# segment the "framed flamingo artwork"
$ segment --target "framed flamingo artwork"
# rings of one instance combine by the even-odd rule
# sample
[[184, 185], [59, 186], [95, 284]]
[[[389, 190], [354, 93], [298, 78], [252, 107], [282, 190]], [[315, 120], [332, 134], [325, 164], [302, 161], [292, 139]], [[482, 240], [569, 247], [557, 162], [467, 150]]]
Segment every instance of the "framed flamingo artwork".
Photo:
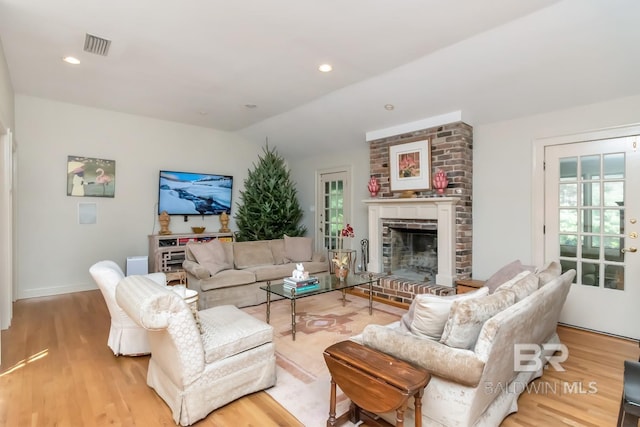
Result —
[[430, 161], [430, 139], [390, 146], [389, 149], [390, 177], [390, 188], [392, 192], [403, 192], [400, 197], [415, 197], [415, 191], [422, 191], [430, 189], [431, 162]]
[[68, 156], [67, 167], [67, 196], [90, 197], [109, 197], [113, 198], [115, 195], [116, 162], [113, 160], [100, 159], [81, 156]]

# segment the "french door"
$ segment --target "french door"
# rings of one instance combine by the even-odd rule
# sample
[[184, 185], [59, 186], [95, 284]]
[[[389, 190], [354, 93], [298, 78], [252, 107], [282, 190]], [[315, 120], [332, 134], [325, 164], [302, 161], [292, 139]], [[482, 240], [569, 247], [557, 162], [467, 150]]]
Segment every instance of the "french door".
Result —
[[351, 211], [350, 202], [350, 191], [349, 173], [345, 170], [339, 170], [335, 171], [320, 172], [318, 183], [318, 197], [317, 206], [318, 216], [317, 220], [318, 226], [316, 234], [316, 242], [321, 242], [321, 247], [328, 249], [335, 249], [337, 246], [337, 239], [341, 230], [350, 220]]
[[544, 246], [546, 260], [559, 259], [563, 270], [576, 269], [577, 274], [559, 320], [566, 324], [602, 332], [636, 339], [640, 338], [640, 259], [638, 234], [640, 230], [640, 156], [638, 149], [640, 137], [627, 136], [615, 138], [546, 146], [544, 153], [545, 175]]

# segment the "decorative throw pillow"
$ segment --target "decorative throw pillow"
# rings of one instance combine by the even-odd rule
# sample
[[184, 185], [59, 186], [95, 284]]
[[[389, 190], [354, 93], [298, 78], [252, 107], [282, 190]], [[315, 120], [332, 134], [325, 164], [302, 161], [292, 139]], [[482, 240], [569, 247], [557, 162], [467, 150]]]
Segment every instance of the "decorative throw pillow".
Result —
[[488, 288], [482, 287], [473, 291], [462, 294], [451, 295], [443, 296], [436, 296], [429, 294], [419, 294], [415, 297], [410, 306], [407, 312], [401, 317], [401, 321], [400, 325], [403, 329], [407, 331], [411, 331], [411, 325], [414, 319], [415, 315], [415, 308], [418, 300], [424, 298], [428, 296], [445, 299], [452, 300], [463, 298], [472, 298], [487, 295], [488, 293]]
[[509, 290], [515, 294], [515, 303], [525, 298], [538, 289], [539, 279], [535, 274], [529, 271], [523, 271], [510, 280], [499, 286], [494, 293]]
[[539, 280], [539, 287], [541, 287], [548, 283], [554, 279], [560, 276], [562, 272], [562, 268], [560, 263], [556, 261], [550, 261], [541, 271], [537, 273]]
[[403, 317], [402, 322], [406, 327], [407, 323], [409, 331], [415, 335], [425, 338], [436, 340], [440, 339], [452, 305], [454, 301], [477, 298], [488, 294], [488, 288], [482, 287], [475, 291], [457, 295], [445, 296], [439, 296], [428, 294], [420, 294], [416, 296], [407, 314], [407, 319]]
[[308, 237], [290, 237], [286, 235], [284, 236], [285, 252], [285, 262], [300, 262], [311, 261], [313, 252], [312, 247], [312, 239]]
[[480, 332], [485, 322], [495, 315], [513, 304], [515, 299], [515, 294], [510, 291], [502, 291], [484, 297], [471, 299], [454, 301], [451, 310], [450, 315], [445, 324], [440, 342], [450, 347], [465, 349], [470, 349], [474, 347]]
[[504, 266], [496, 272], [486, 281], [484, 285], [489, 288], [489, 294], [491, 294], [501, 285], [514, 277], [518, 274], [525, 270], [525, 268], [522, 264], [520, 260], [516, 260]]
[[224, 250], [220, 241], [216, 239], [210, 241], [205, 243], [189, 243], [188, 247], [198, 263], [208, 270], [212, 276], [221, 271], [232, 268], [232, 266], [226, 259]]

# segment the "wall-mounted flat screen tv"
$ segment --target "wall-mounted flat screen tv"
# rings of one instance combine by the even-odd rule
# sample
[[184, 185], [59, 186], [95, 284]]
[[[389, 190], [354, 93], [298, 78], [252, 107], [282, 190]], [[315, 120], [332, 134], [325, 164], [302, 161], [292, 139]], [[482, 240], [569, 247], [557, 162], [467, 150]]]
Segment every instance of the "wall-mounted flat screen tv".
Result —
[[159, 185], [158, 214], [165, 210], [169, 215], [218, 215], [224, 212], [230, 214], [231, 208], [233, 181], [233, 176], [161, 170], [159, 174]]

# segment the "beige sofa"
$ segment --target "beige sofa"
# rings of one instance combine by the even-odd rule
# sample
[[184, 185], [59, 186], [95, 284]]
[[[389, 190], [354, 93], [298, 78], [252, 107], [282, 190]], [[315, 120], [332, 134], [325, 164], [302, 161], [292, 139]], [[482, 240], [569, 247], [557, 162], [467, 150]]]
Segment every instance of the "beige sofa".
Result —
[[282, 239], [245, 242], [220, 242], [216, 239], [206, 243], [189, 243], [186, 248], [186, 258], [182, 265], [186, 272], [189, 288], [197, 290], [199, 294], [198, 307], [202, 310], [210, 307], [229, 304], [241, 307], [261, 304], [266, 301], [266, 292], [259, 288], [268, 282], [281, 283], [283, 278], [290, 277], [297, 263], [301, 263], [309, 274], [321, 274], [329, 271], [329, 265], [326, 254], [312, 251], [312, 238], [286, 236]]
[[[538, 275], [528, 271], [521, 272], [490, 294], [484, 289], [485, 296], [472, 296], [465, 300], [453, 299], [445, 309], [434, 309], [430, 314], [423, 311], [429, 304], [415, 302], [402, 320], [386, 326], [368, 325], [360, 336], [353, 339], [366, 345], [423, 367], [432, 373], [432, 378], [425, 390], [422, 401], [423, 426], [498, 426], [509, 413], [517, 412], [517, 400], [530, 381], [541, 376], [545, 358], [553, 354], [557, 348], [550, 345], [560, 343], [556, 330], [559, 315], [576, 273], [572, 269], [560, 275], [559, 264], [553, 263]], [[540, 362], [528, 361], [525, 367], [516, 344], [526, 344], [533, 348], [542, 350], [538, 356]], [[438, 318], [438, 310], [446, 313], [440, 337], [427, 337], [434, 318]], [[383, 414], [388, 421], [393, 421], [394, 414]]]

